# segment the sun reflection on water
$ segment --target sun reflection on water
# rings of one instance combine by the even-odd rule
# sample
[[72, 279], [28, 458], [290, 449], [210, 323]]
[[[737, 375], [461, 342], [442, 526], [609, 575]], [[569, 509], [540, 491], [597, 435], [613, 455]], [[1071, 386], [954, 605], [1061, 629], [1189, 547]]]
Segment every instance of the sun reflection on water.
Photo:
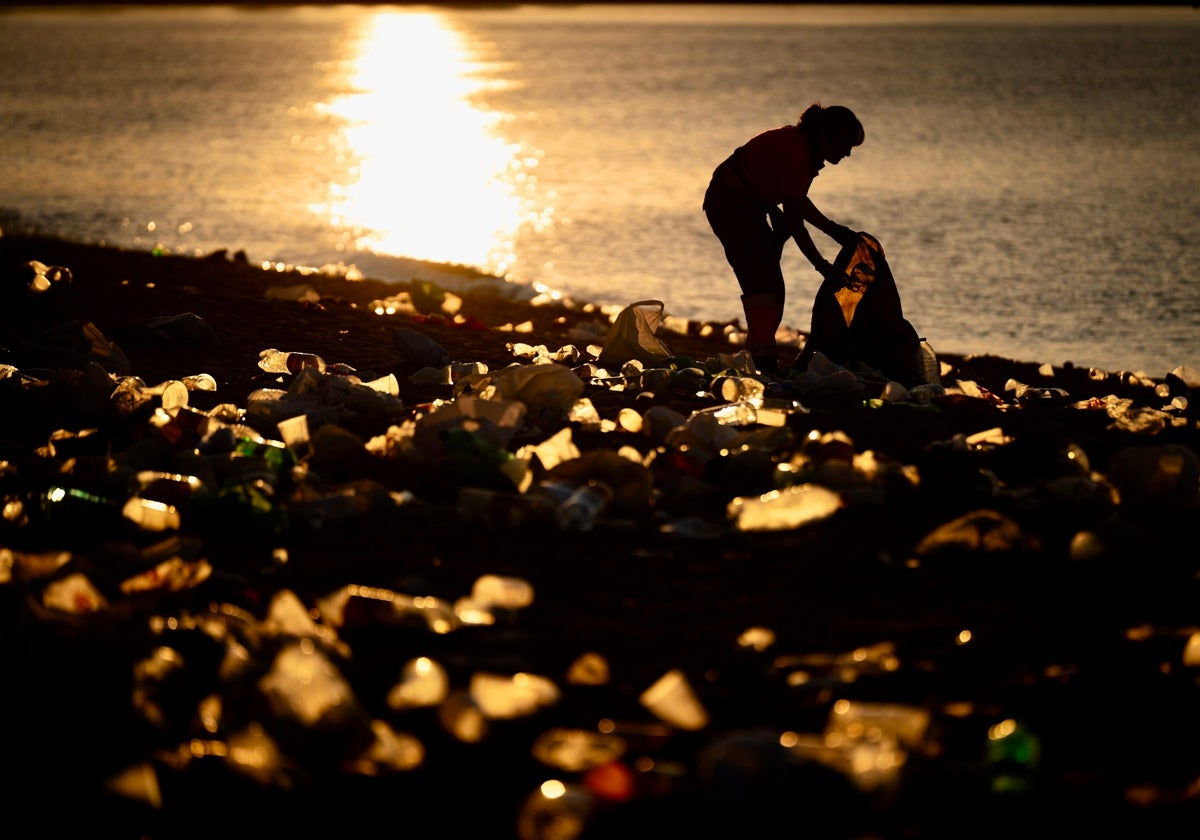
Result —
[[328, 103], [328, 111], [346, 122], [340, 139], [347, 157], [346, 183], [330, 183], [328, 204], [311, 208], [334, 226], [354, 231], [355, 247], [377, 253], [472, 266], [505, 277], [515, 268], [517, 235], [524, 227], [543, 228], [552, 214], [551, 208], [539, 208], [535, 200], [537, 154], [506, 141], [498, 130], [505, 115], [475, 108], [470, 99], [489, 85], [487, 66], [473, 56], [461, 36], [436, 12], [381, 12], [366, 18], [343, 94]]

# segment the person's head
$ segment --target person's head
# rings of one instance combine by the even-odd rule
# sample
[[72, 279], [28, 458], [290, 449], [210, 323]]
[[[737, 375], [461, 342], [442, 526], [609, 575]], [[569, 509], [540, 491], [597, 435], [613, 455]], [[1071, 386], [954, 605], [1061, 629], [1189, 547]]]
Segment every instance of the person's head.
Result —
[[815, 172], [827, 162], [834, 165], [850, 155], [853, 148], [862, 144], [865, 134], [862, 124], [851, 110], [844, 106], [822, 106], [815, 102], [800, 115], [798, 125], [808, 139]]

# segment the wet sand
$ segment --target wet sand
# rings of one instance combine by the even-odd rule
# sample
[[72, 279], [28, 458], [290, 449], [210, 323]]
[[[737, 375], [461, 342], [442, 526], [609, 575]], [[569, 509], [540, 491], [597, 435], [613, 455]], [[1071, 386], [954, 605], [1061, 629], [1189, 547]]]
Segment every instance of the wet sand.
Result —
[[[0, 236], [1, 489], [0, 586], [11, 812], [30, 835], [63, 827], [151, 837], [311, 833], [320, 824], [354, 838], [429, 832], [496, 837], [768, 836], [877, 837], [1006, 836], [1036, 815], [1072, 832], [1105, 827], [1169, 836], [1194, 817], [1200, 753], [1195, 521], [1200, 496], [1195, 372], [1099, 371], [941, 352], [943, 393], [927, 400], [879, 401], [869, 376], [861, 391], [821, 383], [773, 390], [799, 404], [767, 425], [725, 426], [693, 419], [725, 400], [669, 386], [651, 394], [579, 380], [598, 421], [533, 406], [516, 425], [458, 438], [430, 419], [438, 409], [488, 401], [469, 385], [412, 381], [418, 366], [397, 344], [396, 329], [418, 333], [445, 350], [444, 363], [482, 363], [492, 375], [517, 362], [512, 344], [554, 351], [600, 343], [610, 320], [591, 306], [534, 305], [479, 285], [452, 314], [440, 290], [265, 270], [223, 255], [194, 259]], [[229, 450], [240, 431], [279, 441], [280, 406], [260, 398], [304, 379], [311, 439], [293, 468], [250, 477]], [[199, 490], [175, 483], [179, 526], [153, 532], [119, 514], [142, 470], [196, 477]], [[597, 478], [617, 493], [590, 531], [560, 528], [543, 497]], [[722, 323], [661, 333], [682, 367], [736, 353]], [[645, 692], [670, 673], [682, 674], [703, 715], [693, 722], [650, 709]], [[355, 374], [268, 373], [257, 366], [265, 348], [309, 353]], [[521, 494], [498, 465], [567, 431], [569, 456], [551, 467], [531, 458]], [[730, 510], [790, 484], [763, 516], [798, 517], [793, 527], [739, 528]], [[121, 379], [135, 375], [147, 388], [204, 374], [216, 389], [163, 390], [140, 403], [113, 395]], [[405, 664], [426, 656], [446, 683], [400, 691]], [[409, 291], [416, 314], [376, 315], [372, 303]], [[30, 290], [29, 260], [71, 271]], [[515, 601], [489, 605], [477, 585], [488, 576]], [[495, 492], [482, 508], [464, 503], [463, 487]], [[556, 800], [537, 793], [547, 779], [566, 784]], [[396, 395], [360, 387], [395, 376]], [[682, 427], [652, 428], [651, 418], [682, 418]], [[86, 493], [53, 503], [55, 486]]]

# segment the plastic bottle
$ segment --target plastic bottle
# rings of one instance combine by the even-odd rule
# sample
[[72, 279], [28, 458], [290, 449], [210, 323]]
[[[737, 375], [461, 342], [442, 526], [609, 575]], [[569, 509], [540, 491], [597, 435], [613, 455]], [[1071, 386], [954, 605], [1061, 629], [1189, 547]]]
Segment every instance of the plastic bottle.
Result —
[[83, 532], [90, 528], [111, 527], [120, 520], [121, 513], [119, 505], [115, 499], [83, 489], [55, 485], [47, 488], [40, 493], [40, 507], [48, 522], [55, 525], [70, 526], [78, 532]]
[[[442, 436], [442, 446], [447, 465], [455, 472], [462, 483], [473, 486], [492, 487], [498, 482], [507, 489], [513, 471], [517, 469], [515, 456], [503, 447], [463, 426], [447, 429]], [[503, 475], [505, 481], [499, 481]]]
[[292, 373], [298, 373], [301, 369], [310, 368], [317, 370], [319, 372], [324, 372], [326, 367], [324, 360], [319, 355], [308, 353], [293, 352], [288, 354], [286, 362], [288, 371]]
[[225, 484], [212, 498], [207, 494], [198, 494], [191, 507], [197, 514], [201, 522], [222, 532], [235, 531], [260, 534], [279, 534], [286, 530], [289, 519], [287, 510], [277, 504], [274, 487], [262, 478], [247, 477]]
[[735, 497], [727, 507], [727, 515], [738, 531], [766, 531], [795, 529], [810, 522], [826, 519], [838, 511], [842, 506], [841, 495], [818, 484], [802, 484], [771, 491], [759, 496]]
[[991, 788], [994, 793], [1005, 794], [1018, 794], [1030, 792], [1034, 787], [1038, 773], [1041, 755], [1041, 742], [1037, 735], [1022, 723], [1013, 719], [1007, 719], [989, 728], [986, 755]]
[[145, 531], [155, 532], [168, 530], [179, 529], [181, 522], [181, 515], [179, 510], [176, 506], [157, 500], [144, 498], [139, 495], [134, 495], [126, 501], [122, 509], [123, 516]]
[[324, 360], [316, 354], [297, 352], [288, 352], [270, 348], [260, 352], [259, 368], [265, 371], [273, 373], [296, 373], [305, 368], [312, 368], [324, 373], [326, 366]]
[[592, 530], [600, 517], [611, 501], [613, 494], [612, 488], [602, 482], [591, 480], [575, 489], [558, 508], [557, 517], [559, 528], [565, 531], [579, 531], [584, 532]]
[[935, 351], [925, 338], [919, 338], [919, 368], [923, 384], [940, 385], [940, 366]]
[[529, 582], [519, 577], [487, 573], [477, 578], [472, 587], [471, 594], [472, 600], [487, 607], [495, 606], [512, 609], [519, 609], [529, 606], [533, 601], [534, 591]]
[[741, 426], [750, 425], [758, 423], [758, 412], [755, 402], [748, 400], [733, 402], [717, 408], [711, 412], [721, 425]]
[[268, 440], [259, 436], [245, 435], [237, 440], [234, 449], [235, 457], [260, 457], [269, 468], [277, 473], [290, 469], [296, 465], [296, 459], [290, 448], [285, 444], [279, 441]]
[[216, 425], [207, 413], [187, 406], [181, 406], [169, 413], [161, 410], [154, 415], [151, 422], [167, 442], [176, 447], [191, 447], [207, 435], [209, 428]]
[[273, 348], [260, 351], [260, 358], [257, 366], [264, 371], [275, 373], [283, 373], [288, 372], [287, 365], [287, 353]]
[[718, 376], [712, 382], [711, 391], [713, 395], [721, 398], [730, 403], [742, 401], [761, 401], [764, 396], [765, 386], [760, 380], [746, 376]]
[[574, 783], [566, 784], [557, 780], [551, 780], [544, 783], [530, 793], [521, 805], [517, 819], [517, 832], [519, 840], [550, 840], [554, 838], [574, 838], [582, 836], [599, 808], [595, 795], [582, 785]]

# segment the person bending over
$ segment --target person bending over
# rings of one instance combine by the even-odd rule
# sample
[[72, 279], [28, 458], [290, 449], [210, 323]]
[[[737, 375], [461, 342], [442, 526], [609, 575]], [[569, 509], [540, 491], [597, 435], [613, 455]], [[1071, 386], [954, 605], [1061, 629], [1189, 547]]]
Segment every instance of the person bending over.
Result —
[[761, 373], [780, 373], [775, 335], [783, 319], [785, 285], [781, 266], [782, 248], [788, 238], [793, 238], [802, 253], [824, 278], [830, 278], [834, 266], [820, 254], [805, 223], [826, 234], [842, 246], [855, 244], [859, 234], [827, 218], [807, 196], [812, 182], [826, 163], [836, 165], [864, 141], [864, 128], [848, 107], [837, 105], [825, 107], [815, 102], [801, 114], [796, 124], [767, 130], [752, 137], [715, 168], [702, 207], [742, 291], [741, 299], [747, 323], [746, 347]]

